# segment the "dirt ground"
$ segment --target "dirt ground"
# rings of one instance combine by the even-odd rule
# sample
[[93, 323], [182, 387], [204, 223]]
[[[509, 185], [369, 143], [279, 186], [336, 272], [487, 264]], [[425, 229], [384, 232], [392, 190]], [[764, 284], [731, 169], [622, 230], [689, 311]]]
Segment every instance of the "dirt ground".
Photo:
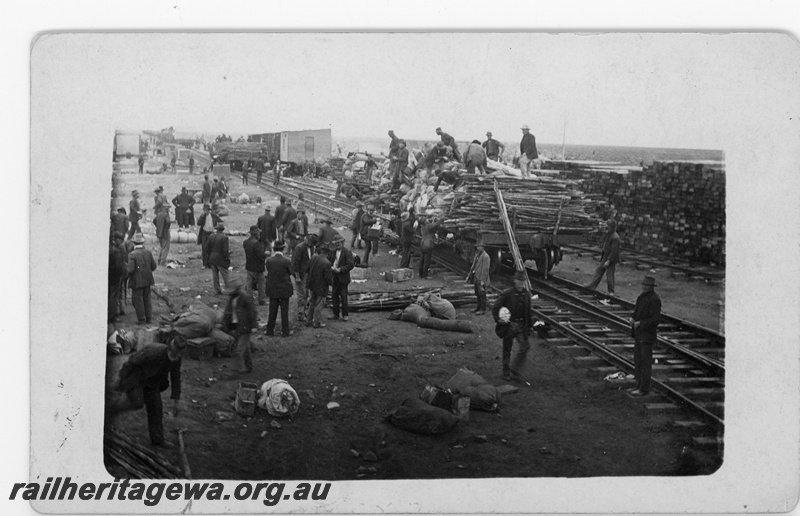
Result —
[[[521, 383], [519, 392], [501, 398], [499, 414], [471, 410], [468, 422], [437, 438], [406, 432], [383, 422], [383, 417], [409, 397], [418, 397], [428, 383], [442, 385], [461, 367], [466, 365], [496, 385], [501, 385], [501, 341], [494, 335], [491, 315], [474, 318], [471, 305], [457, 310], [459, 319], [472, 319], [477, 332], [469, 335], [417, 328], [413, 323], [388, 320], [389, 312], [352, 313], [349, 322], [329, 321], [326, 328], [309, 329], [294, 322], [294, 297], [291, 311], [295, 334], [291, 338], [267, 337], [261, 331], [255, 338], [254, 373], [239, 375], [240, 356], [203, 361], [184, 359], [182, 413], [176, 418], [165, 413], [165, 430], [175, 442], [174, 430], [184, 427], [187, 452], [194, 478], [220, 479], [333, 480], [510, 477], [560, 477], [672, 475], [685, 471], [681, 453], [690, 436], [672, 427], [673, 416], [645, 415], [641, 402], [572, 366], [570, 357], [535, 338], [528, 360], [529, 388]], [[202, 269], [197, 245], [172, 243], [170, 257], [186, 261], [187, 267], [173, 270], [160, 268], [155, 272], [156, 289], [167, 294], [178, 313], [197, 300], [224, 308], [225, 297], [212, 295], [211, 272]], [[220, 421], [217, 411], [232, 412], [234, 393], [240, 380], [260, 384], [272, 378], [286, 379], [301, 396], [300, 411], [291, 419], [275, 419], [257, 408], [255, 417]], [[665, 311], [716, 329], [720, 321], [721, 285], [671, 280], [668, 271], [656, 272]], [[123, 174], [125, 207], [133, 187], [143, 192], [144, 206], [152, 209], [152, 189], [161, 183], [170, 199], [184, 186], [200, 186], [203, 176], [159, 176]], [[574, 281], [587, 282], [597, 264], [591, 258], [568, 254], [555, 272]], [[246, 231], [263, 212], [263, 208], [233, 204], [225, 223], [229, 230]], [[116, 424], [137, 442], [148, 444], [145, 410], [122, 414]], [[617, 270], [618, 295], [634, 301], [644, 272], [624, 265]], [[464, 288], [438, 271], [430, 281], [416, 280], [398, 285], [399, 289], [417, 285]], [[390, 255], [388, 246], [382, 243], [372, 273], [398, 267], [399, 257]], [[244, 275], [242, 237], [230, 237], [234, 274]], [[235, 178], [229, 183], [233, 194], [261, 195], [273, 207], [278, 203], [253, 185], [244, 186]], [[394, 288], [382, 279], [352, 284], [351, 291]], [[134, 310], [129, 304], [119, 328], [136, 328]], [[170, 313], [163, 301], [153, 298], [155, 318]], [[161, 451], [175, 464], [181, 464], [176, 450]], [[266, 322], [267, 306], [258, 306], [260, 319]], [[332, 400], [341, 406], [333, 411], [325, 407]], [[145, 232], [152, 234], [155, 227], [145, 221]], [[399, 359], [371, 354], [377, 352], [394, 354]], [[364, 460], [370, 450], [378, 461]], [[152, 252], [157, 246], [149, 240], [147, 246]]]

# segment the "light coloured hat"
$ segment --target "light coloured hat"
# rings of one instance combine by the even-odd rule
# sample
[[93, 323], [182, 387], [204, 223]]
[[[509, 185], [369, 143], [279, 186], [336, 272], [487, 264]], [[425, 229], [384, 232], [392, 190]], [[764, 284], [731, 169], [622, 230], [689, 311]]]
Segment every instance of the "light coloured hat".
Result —
[[523, 125], [521, 128], [521, 130], [528, 130], [531, 128], [527, 125]]

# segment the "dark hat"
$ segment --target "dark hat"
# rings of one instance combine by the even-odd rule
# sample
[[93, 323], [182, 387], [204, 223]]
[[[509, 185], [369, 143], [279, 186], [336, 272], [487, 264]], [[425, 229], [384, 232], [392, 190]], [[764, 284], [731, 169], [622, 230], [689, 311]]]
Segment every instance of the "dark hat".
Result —
[[487, 132], [486, 135], [491, 137], [492, 136], [492, 132]]
[[184, 192], [188, 191], [187, 188], [188, 187], [183, 187], [182, 186], [181, 191]]
[[124, 207], [119, 207], [117, 211], [121, 213], [126, 213], [126, 211]]
[[406, 145], [406, 143], [405, 139], [400, 139], [399, 142], [401, 144]]
[[163, 186], [157, 186], [159, 187], [155, 190], [158, 191], [162, 191], [164, 190]]
[[209, 211], [211, 208], [212, 207], [208, 204], [204, 204], [203, 207], [204, 210], [208, 209]]
[[283, 251], [285, 248], [285, 243], [281, 241], [276, 241], [273, 245], [273, 250], [276, 251]]
[[440, 141], [436, 143], [437, 147], [444, 147], [444, 142]]
[[145, 241], [143, 234], [138, 232], [133, 236], [132, 241], [134, 244], [143, 244]]
[[119, 231], [115, 231], [113, 234], [113, 238], [116, 239], [124, 239], [124, 235], [120, 232]]
[[139, 194], [138, 190], [134, 189], [135, 190], [131, 190], [133, 191], [131, 192], [133, 196], [135, 196], [139, 195]]
[[221, 222], [220, 222], [216, 224], [215, 229], [220, 230], [224, 230], [225, 228], [224, 224]]
[[642, 285], [655, 286], [656, 286], [656, 282], [654, 277], [652, 276], [646, 275], [648, 276], [645, 276], [642, 282]]
[[215, 177], [213, 180], [214, 182], [218, 182], [219, 180], [219, 179]]
[[250, 234], [256, 234], [261, 231], [260, 230], [259, 226], [255, 225], [251, 225], [249, 230]]
[[285, 202], [286, 201], [286, 197], [285, 196], [281, 196], [280, 199], [281, 202]]
[[308, 241], [312, 246], [317, 244], [318, 240], [318, 235], [314, 234], [308, 234], [306, 237]]
[[474, 141], [473, 139], [471, 143], [478, 144], [480, 144], [480, 141], [476, 139]]
[[320, 222], [323, 223], [328, 223], [332, 224], [332, 221], [327, 217], [322, 217], [321, 219], [320, 217]]
[[439, 132], [437, 131], [442, 131], [441, 127], [437, 127], [435, 130], [435, 131]]
[[521, 271], [517, 270], [516, 272], [515, 270], [514, 280], [518, 280], [523, 281], [527, 279], [527, 274], [525, 271]]
[[334, 245], [335, 244], [340, 243], [344, 243], [345, 239], [342, 235], [336, 235], [333, 240]]
[[187, 347], [188, 342], [186, 337], [182, 335], [177, 332], [174, 332], [172, 337], [169, 342], [168, 347], [174, 352], [172, 353], [178, 354]]

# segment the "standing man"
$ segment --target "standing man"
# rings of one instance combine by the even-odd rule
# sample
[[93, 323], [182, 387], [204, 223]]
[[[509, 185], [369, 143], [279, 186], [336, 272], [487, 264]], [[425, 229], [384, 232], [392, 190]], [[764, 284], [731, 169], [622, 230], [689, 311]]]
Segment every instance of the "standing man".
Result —
[[263, 156], [259, 156], [255, 162], [257, 185], [261, 184], [263, 174], [265, 169]]
[[208, 204], [204, 204], [203, 208], [203, 212], [197, 220], [198, 230], [197, 244], [201, 246], [201, 252], [203, 268], [208, 268], [209, 264], [208, 260], [209, 256], [206, 249], [206, 243], [208, 239], [214, 232], [216, 225], [221, 223], [222, 219], [217, 215], [211, 212], [211, 206]]
[[414, 241], [414, 224], [410, 217], [410, 212], [402, 212], [401, 217], [400, 237], [401, 253], [402, 257], [400, 267], [403, 268], [410, 268], [411, 252], [411, 248]]
[[223, 326], [237, 337], [237, 347], [242, 349], [243, 369], [238, 370], [239, 373], [245, 374], [253, 371], [252, 352], [250, 340], [250, 335], [257, 326], [257, 312], [252, 300], [251, 295], [244, 292], [244, 286], [240, 278], [231, 278], [230, 284], [226, 283], [226, 293], [229, 297], [223, 317]]
[[315, 253], [315, 246], [317, 242], [317, 236], [312, 234], [307, 234], [303, 242], [297, 245], [292, 255], [292, 265], [293, 275], [295, 279], [295, 290], [297, 294], [297, 301], [298, 321], [304, 321], [307, 309], [308, 295], [308, 290], [306, 285], [310, 262]]
[[258, 218], [257, 223], [261, 231], [260, 236], [261, 241], [265, 244], [268, 252], [271, 252], [273, 244], [277, 239], [277, 234], [276, 219], [270, 213], [270, 207], [265, 204], [265, 214]]
[[280, 204], [276, 208], [274, 217], [277, 230], [277, 240], [282, 241], [284, 240], [284, 236], [282, 230], [283, 219], [286, 208], [286, 200], [285, 196], [280, 196]]
[[242, 174], [242, 184], [245, 185], [249, 184], [249, 172], [253, 169], [254, 165], [254, 164], [253, 160], [249, 160], [243, 167]]
[[295, 208], [299, 214], [301, 209], [302, 209], [307, 212], [304, 196], [304, 192], [300, 192], [299, 194], [298, 192], [298, 198], [295, 204]]
[[153, 343], [138, 350], [122, 365], [116, 390], [125, 393], [126, 399], [122, 406], [114, 407], [113, 412], [138, 409], [145, 405], [147, 415], [149, 435], [152, 445], [172, 449], [175, 445], [165, 439], [163, 424], [163, 407], [161, 393], [171, 387], [171, 397], [173, 401], [173, 416], [178, 416], [180, 411], [182, 357], [187, 349], [187, 341], [182, 335], [174, 333], [168, 344]]
[[176, 167], [177, 157], [174, 153], [171, 158], [170, 162], [172, 173], [175, 174], [176, 172]]
[[377, 236], [370, 236], [369, 229], [379, 220], [374, 214], [374, 205], [367, 205], [366, 212], [362, 215], [361, 222], [361, 238], [365, 243], [365, 252], [362, 261], [362, 265], [365, 267], [369, 266], [369, 262], [370, 254], [377, 255], [379, 242]]
[[297, 244], [303, 241], [308, 233], [308, 220], [306, 216], [304, 208], [299, 208], [297, 212], [297, 216], [291, 221], [286, 229], [286, 240], [288, 252], [291, 255]]
[[282, 239], [285, 241], [287, 237], [287, 232], [289, 225], [297, 216], [297, 212], [292, 205], [292, 200], [287, 200], [286, 207], [283, 213], [283, 216], [280, 222], [279, 229], [282, 235]]
[[127, 274], [127, 264], [120, 246], [124, 238], [122, 233], [115, 231], [110, 242], [109, 251], [108, 286], [108, 322], [112, 322], [119, 313], [120, 305], [122, 280]]
[[401, 172], [408, 166], [409, 156], [409, 152], [406, 148], [406, 140], [400, 139], [398, 143], [398, 147], [394, 155], [390, 157], [391, 166], [393, 167], [392, 184], [392, 190], [398, 190], [401, 183]]
[[266, 336], [273, 336], [278, 310], [281, 312], [281, 329], [282, 337], [289, 337], [294, 333], [291, 329], [289, 319], [289, 309], [290, 299], [293, 294], [293, 288], [292, 284], [294, 277], [291, 261], [283, 255], [284, 243], [276, 242], [273, 255], [266, 260], [266, 267], [268, 280], [267, 285], [267, 296], [270, 300], [268, 321], [266, 331]]
[[169, 214], [170, 205], [167, 204], [162, 207], [155, 220], [156, 232], [156, 236], [159, 240], [160, 250], [159, 254], [158, 265], [165, 267], [170, 247], [170, 230], [171, 222]]
[[222, 198], [220, 186], [219, 179], [215, 177], [212, 184], [211, 189], [211, 193], [212, 205], [216, 203], [217, 200]]
[[115, 232], [121, 233], [124, 237], [127, 233], [129, 229], [130, 223], [124, 207], [120, 207], [116, 212], [111, 215], [111, 225], [110, 229], [112, 237]]
[[176, 210], [175, 215], [177, 225], [182, 228], [187, 228], [194, 225], [193, 207], [195, 203], [194, 197], [188, 194], [188, 191], [186, 187], [182, 187], [180, 194], [173, 198], [172, 203], [175, 207]]
[[604, 237], [602, 245], [603, 250], [600, 262], [593, 276], [592, 280], [586, 287], [592, 289], [597, 288], [604, 274], [606, 275], [608, 292], [611, 295], [615, 295], [615, 266], [620, 260], [620, 238], [616, 230], [616, 221], [610, 218], [606, 223], [606, 234]]
[[505, 148], [504, 144], [497, 140], [493, 139], [491, 131], [486, 133], [487, 139], [482, 145], [485, 150], [487, 158], [494, 161], [499, 161], [500, 155], [504, 152]]
[[219, 181], [219, 198], [224, 200], [227, 201], [229, 190], [224, 176], [220, 176]]
[[155, 196], [154, 197], [154, 214], [157, 215], [160, 213], [165, 205], [168, 205], [168, 201], [166, 195], [163, 194], [163, 186], [159, 186], [154, 192]]
[[349, 316], [348, 299], [348, 286], [351, 280], [350, 276], [350, 272], [354, 267], [354, 257], [351, 251], [344, 247], [344, 237], [338, 234], [334, 240], [334, 250], [331, 255], [332, 263], [332, 307], [333, 315], [328, 318], [334, 320], [339, 319], [341, 305], [341, 321], [347, 321]]
[[534, 135], [530, 134], [528, 125], [523, 125], [521, 128], [523, 135], [520, 145], [520, 154], [521, 152], [519, 163], [522, 174], [525, 178], [530, 177], [530, 172], [534, 160], [538, 159], [538, 154]]
[[446, 146], [451, 148], [453, 156], [457, 161], [461, 161], [461, 156], [459, 151], [458, 146], [455, 140], [452, 136], [445, 132], [440, 128], [436, 128], [436, 134], [440, 136], [442, 143]]
[[436, 217], [429, 219], [424, 219], [421, 223], [421, 234], [422, 238], [421, 245], [421, 254], [419, 268], [419, 274], [421, 279], [429, 279], [429, 271], [432, 260], [432, 256], [435, 243], [436, 233], [441, 223]]
[[651, 276], [645, 276], [642, 283], [642, 292], [637, 299], [631, 321], [631, 336], [635, 339], [634, 356], [636, 385], [634, 389], [629, 391], [629, 395], [633, 397], [639, 397], [648, 395], [651, 387], [652, 361], [652, 354], [653, 346], [657, 340], [657, 328], [660, 320], [661, 302], [659, 295], [653, 290], [656, 285], [655, 278]]
[[143, 174], [143, 168], [145, 161], [144, 155], [140, 154], [138, 158], [138, 162], [139, 174]]
[[350, 226], [352, 234], [350, 245], [350, 249], [355, 249], [356, 242], [358, 242], [357, 248], [362, 250], [362, 243], [360, 238], [361, 220], [364, 213], [363, 207], [364, 205], [361, 200], [355, 202], [355, 207], [353, 211], [352, 220]]
[[251, 292], [256, 291], [259, 305], [266, 305], [265, 280], [264, 276], [266, 255], [266, 245], [260, 239], [260, 229], [256, 224], [250, 227], [250, 237], [243, 242], [246, 261], [247, 281], [247, 290]]
[[329, 286], [332, 284], [332, 273], [331, 264], [327, 257], [330, 248], [319, 244], [316, 249], [317, 253], [312, 259], [309, 265], [309, 269], [307, 285], [310, 296], [306, 326], [312, 326], [316, 328], [326, 327], [321, 321], [322, 317], [322, 311], [328, 291]]
[[[527, 355], [530, 348], [529, 335], [532, 324], [531, 303], [531, 296], [526, 287], [526, 273], [519, 270], [515, 272], [514, 286], [506, 290], [499, 295], [492, 309], [492, 314], [497, 325], [495, 331], [498, 336], [502, 338], [502, 375], [504, 380], [512, 380], [523, 381], [522, 375], [524, 371]], [[511, 354], [515, 338], [519, 344], [512, 360]], [[501, 317], [500, 312], [503, 307], [508, 311], [508, 317]]]
[[189, 173], [190, 175], [193, 174], [194, 167], [195, 165], [195, 161], [193, 155], [190, 155], [189, 162]]
[[467, 279], [471, 277], [474, 287], [477, 300], [477, 309], [473, 312], [477, 315], [484, 315], [487, 309], [487, 288], [490, 284], [490, 276], [489, 271], [490, 263], [490, 259], [484, 248], [483, 242], [478, 242], [475, 247], [476, 251], [472, 266]]
[[391, 158], [396, 152], [399, 147], [400, 138], [396, 136], [393, 130], [389, 130], [388, 135], [390, 138], [389, 152], [388, 156]]
[[215, 228], [216, 232], [208, 237], [204, 247], [205, 251], [208, 255], [208, 263], [212, 270], [213, 284], [216, 295], [222, 295], [222, 290], [220, 284], [219, 277], [221, 274], [225, 285], [228, 288], [228, 269], [230, 266], [230, 261], [229, 242], [228, 237], [224, 233], [225, 228], [223, 223], [219, 222]]
[[317, 245], [321, 247], [324, 246], [332, 248], [333, 240], [338, 234], [336, 230], [332, 226], [332, 222], [329, 217], [324, 217], [319, 220], [322, 225], [319, 229], [317, 236], [318, 238]]
[[146, 250], [143, 245], [145, 241], [142, 233], [136, 233], [132, 240], [135, 246], [128, 257], [127, 270], [131, 292], [131, 299], [137, 315], [138, 324], [152, 323], [151, 286], [155, 283], [152, 272], [157, 269], [157, 264], [150, 251]]
[[468, 174], [475, 174], [477, 169], [482, 174], [486, 174], [485, 166], [487, 157], [483, 147], [478, 140], [474, 140], [469, 144], [465, 153], [464, 158]]
[[273, 169], [274, 179], [273, 184], [275, 187], [279, 186], [281, 175], [283, 171], [282, 170], [281, 164], [280, 160], [276, 160], [275, 164], [273, 165]]
[[209, 181], [209, 176], [205, 174], [204, 178], [204, 182], [202, 188], [202, 202], [205, 204], [212, 204], [212, 187]]

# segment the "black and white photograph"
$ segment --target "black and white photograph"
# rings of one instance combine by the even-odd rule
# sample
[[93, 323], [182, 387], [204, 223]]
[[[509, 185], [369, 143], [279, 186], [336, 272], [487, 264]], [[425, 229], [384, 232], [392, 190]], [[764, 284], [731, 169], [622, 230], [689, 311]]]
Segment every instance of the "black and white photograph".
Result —
[[[797, 200], [778, 185], [797, 191], [798, 140], [800, 54], [796, 38], [782, 33], [412, 31], [42, 33], [31, 45], [30, 322], [31, 479], [19, 477], [12, 494], [45, 513], [254, 512], [454, 513], [710, 512], [788, 511], [798, 502], [797, 297], [779, 301], [786, 313], [766, 310], [798, 276], [775, 275], [752, 291], [769, 260], [797, 271], [784, 249], [797, 254]], [[171, 497], [147, 485], [201, 486], [202, 491]], [[66, 499], [54, 493], [81, 492], [88, 481], [107, 491]], [[65, 218], [68, 235], [50, 231]], [[744, 481], [751, 467], [766, 477]]]

